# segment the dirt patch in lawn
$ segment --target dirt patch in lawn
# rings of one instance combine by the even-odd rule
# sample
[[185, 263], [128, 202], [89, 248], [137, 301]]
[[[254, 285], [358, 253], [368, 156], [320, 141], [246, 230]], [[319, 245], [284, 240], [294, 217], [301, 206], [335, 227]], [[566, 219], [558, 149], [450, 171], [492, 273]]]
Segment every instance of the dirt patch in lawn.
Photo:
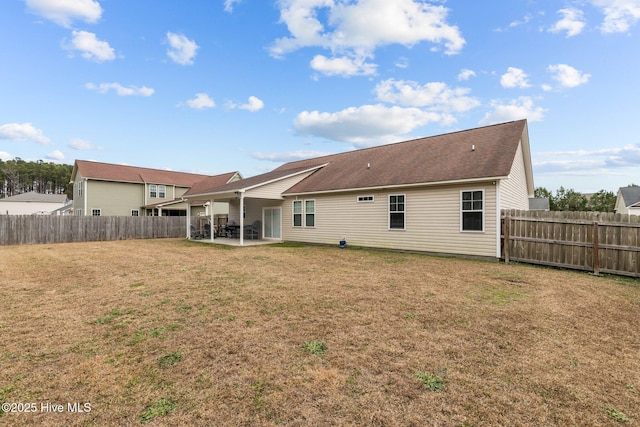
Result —
[[389, 252], [314, 246], [229, 248], [169, 239], [9, 247], [0, 247], [0, 402], [13, 403], [0, 411], [0, 425], [287, 425], [474, 426], [497, 425], [604, 425], [620, 422], [630, 425], [640, 423], [640, 288], [639, 281], [534, 267]]

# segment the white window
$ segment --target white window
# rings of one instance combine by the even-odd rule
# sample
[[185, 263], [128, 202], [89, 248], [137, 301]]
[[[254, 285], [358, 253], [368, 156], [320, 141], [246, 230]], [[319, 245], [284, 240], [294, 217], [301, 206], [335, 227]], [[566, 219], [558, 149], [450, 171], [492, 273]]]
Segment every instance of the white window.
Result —
[[149, 197], [152, 198], [157, 198], [157, 185], [153, 184], [149, 186]]
[[473, 191], [461, 191], [461, 231], [484, 231], [484, 190], [475, 190]]
[[158, 198], [166, 198], [166, 186], [164, 185], [159, 185], [158, 188]]
[[400, 195], [389, 195], [389, 229], [405, 229], [405, 195], [404, 194]]
[[82, 209], [75, 209], [74, 214], [74, 216], [82, 216], [83, 212], [82, 213]]
[[374, 196], [372, 195], [367, 195], [365, 196], [358, 196], [357, 201], [360, 202], [370, 202], [368, 203], [374, 202]]
[[315, 227], [315, 200], [294, 200], [293, 203], [293, 227]]
[[101, 209], [97, 208], [93, 208], [95, 209], [92, 209], [91, 215], [94, 216], [101, 216]]
[[79, 197], [83, 197], [84, 191], [84, 181], [79, 181], [77, 184], [77, 196]]
[[132, 209], [131, 212], [131, 216], [137, 217], [138, 215], [139, 217], [139, 210], [137, 209]]

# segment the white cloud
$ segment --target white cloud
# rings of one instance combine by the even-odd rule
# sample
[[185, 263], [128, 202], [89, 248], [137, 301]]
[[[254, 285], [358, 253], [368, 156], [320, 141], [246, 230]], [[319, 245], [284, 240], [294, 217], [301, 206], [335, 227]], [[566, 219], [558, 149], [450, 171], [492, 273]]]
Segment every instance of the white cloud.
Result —
[[349, 142], [359, 146], [368, 146], [391, 142], [400, 138], [396, 135], [405, 134], [418, 127], [434, 122], [441, 122], [445, 117], [437, 113], [424, 111], [418, 108], [402, 108], [397, 106], [389, 107], [379, 104], [356, 107], [351, 107], [335, 113], [312, 111], [304, 111], [298, 114], [294, 121], [294, 127], [298, 134], [305, 135], [311, 135], [337, 141]]
[[544, 173], [576, 173], [582, 171], [596, 172], [601, 175], [606, 170], [640, 166], [640, 146], [632, 144], [621, 147], [616, 147], [593, 150], [572, 150], [545, 152], [535, 153], [535, 160], [533, 165], [537, 172]]
[[555, 23], [555, 25], [548, 30], [555, 33], [559, 32], [566, 31], [566, 36], [571, 37], [580, 34], [586, 25], [583, 12], [581, 10], [574, 8], [566, 8], [564, 9], [560, 9], [557, 13], [563, 15], [562, 19]]
[[78, 19], [90, 23], [96, 23], [100, 18], [102, 13], [102, 9], [99, 3], [94, 0], [24, 0], [30, 11], [65, 27], [69, 27], [72, 21]]
[[531, 122], [540, 121], [544, 118], [544, 114], [546, 110], [540, 107], [535, 107], [533, 101], [530, 97], [520, 97], [507, 104], [502, 103], [498, 101], [492, 101], [491, 104], [492, 111], [488, 112], [480, 122], [481, 125], [486, 125], [523, 119], [526, 119]]
[[0, 139], [12, 140], [13, 141], [23, 141], [36, 142], [42, 144], [50, 144], [50, 139], [45, 136], [41, 130], [36, 128], [30, 123], [10, 123], [0, 126]]
[[104, 94], [110, 91], [110, 90], [114, 90], [119, 96], [150, 96], [154, 93], [154, 89], [145, 86], [141, 87], [133, 86], [126, 87], [118, 83], [102, 83], [98, 85], [92, 83], [88, 83], [84, 86], [89, 90], [93, 90], [99, 93]]
[[107, 42], [98, 40], [95, 34], [87, 31], [72, 31], [72, 39], [70, 44], [63, 46], [67, 49], [76, 50], [80, 51], [83, 58], [99, 62], [110, 61], [116, 58], [114, 50]]
[[593, 5], [601, 9], [605, 16], [604, 20], [600, 28], [603, 33], [610, 33], [627, 32], [640, 18], [640, 2], [637, 0], [590, 0]]
[[59, 150], [55, 150], [45, 155], [45, 158], [52, 160], [61, 161], [65, 159], [65, 157], [63, 153]]
[[250, 96], [247, 103], [239, 106], [238, 108], [250, 111], [251, 112], [255, 112], [261, 110], [264, 106], [264, 102], [258, 98], [254, 96]]
[[175, 62], [182, 65], [190, 65], [194, 63], [194, 59], [196, 55], [197, 49], [200, 47], [192, 40], [188, 39], [185, 35], [168, 32], [167, 35], [167, 40], [170, 46], [166, 54]]
[[313, 150], [298, 150], [294, 151], [277, 153], [269, 153], [257, 152], [251, 153], [251, 157], [259, 160], [263, 160], [277, 162], [288, 162], [324, 156], [332, 153]]
[[0, 160], [5, 161], [7, 161], [13, 159], [13, 156], [7, 152], [1, 151], [0, 152]]
[[329, 76], [338, 75], [345, 76], [345, 77], [357, 75], [370, 75], [375, 74], [377, 65], [371, 63], [367, 63], [365, 57], [351, 58], [345, 56], [339, 57], [328, 58], [322, 55], [316, 55], [310, 63], [312, 69]]
[[471, 89], [464, 88], [449, 88], [445, 83], [439, 82], [432, 82], [421, 85], [416, 82], [390, 79], [379, 82], [376, 86], [375, 89], [377, 99], [381, 101], [413, 107], [426, 107], [433, 111], [446, 112], [464, 112], [481, 105], [477, 99], [467, 96]]
[[455, 54], [460, 52], [466, 42], [457, 27], [447, 24], [448, 9], [439, 5], [432, 5], [414, 0], [362, 0], [354, 2], [347, 2], [335, 0], [283, 0], [279, 3], [281, 15], [279, 20], [287, 25], [290, 36], [275, 40], [270, 49], [271, 56], [280, 57], [296, 50], [307, 47], [319, 47], [331, 50], [332, 54], [336, 54], [354, 59], [371, 58], [377, 47], [393, 44], [399, 44], [409, 47], [422, 42], [429, 42], [439, 46], [443, 46], [446, 54]]
[[240, 3], [241, 0], [225, 0], [224, 3], [224, 10], [229, 13], [233, 12], [233, 8], [236, 3]]
[[67, 145], [71, 148], [75, 150], [85, 151], [88, 150], [93, 150], [97, 148], [91, 142], [84, 140], [76, 138], [77, 139], [72, 139]]
[[507, 72], [501, 76], [500, 83], [505, 88], [526, 88], [531, 86], [528, 81], [528, 75], [521, 69], [513, 67], [508, 67]]
[[458, 78], [459, 81], [464, 81], [468, 80], [472, 77], [476, 76], [476, 74], [473, 70], [467, 69], [462, 69], [457, 78]]
[[190, 100], [186, 100], [186, 105], [191, 108], [196, 109], [200, 109], [211, 108], [215, 107], [215, 103], [213, 99], [209, 97], [206, 93], [197, 93], [195, 98]]
[[591, 76], [590, 74], [585, 74], [570, 66], [565, 64], [558, 64], [556, 65], [548, 65], [548, 71], [552, 74], [552, 78], [557, 81], [560, 86], [566, 88], [570, 88], [579, 86], [588, 82], [588, 81]]

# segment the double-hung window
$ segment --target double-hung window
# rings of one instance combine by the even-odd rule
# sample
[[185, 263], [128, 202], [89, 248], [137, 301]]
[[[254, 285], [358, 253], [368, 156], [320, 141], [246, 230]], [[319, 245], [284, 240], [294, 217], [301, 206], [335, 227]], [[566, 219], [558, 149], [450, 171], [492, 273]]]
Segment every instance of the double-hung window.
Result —
[[315, 227], [315, 200], [293, 200], [293, 227]]
[[476, 190], [474, 191], [461, 191], [461, 227], [462, 231], [483, 231], [484, 219], [483, 221], [484, 213], [484, 190]]
[[389, 229], [405, 229], [405, 194], [401, 195], [389, 195]]
[[152, 183], [149, 187], [149, 197], [152, 198], [156, 198], [158, 197], [157, 192], [157, 185], [153, 184]]
[[77, 196], [79, 197], [83, 197], [84, 191], [84, 181], [79, 181], [77, 184]]
[[158, 188], [158, 198], [166, 198], [166, 186], [164, 185], [159, 185]]

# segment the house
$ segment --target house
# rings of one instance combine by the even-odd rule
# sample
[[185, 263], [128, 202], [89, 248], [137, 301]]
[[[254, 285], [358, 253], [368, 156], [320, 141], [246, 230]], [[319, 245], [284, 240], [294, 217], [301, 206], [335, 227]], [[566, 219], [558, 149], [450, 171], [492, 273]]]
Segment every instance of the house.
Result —
[[[212, 185], [219, 186], [242, 178], [238, 171], [212, 176], [105, 163], [82, 160], [75, 160], [70, 183], [74, 184], [73, 211], [76, 216], [100, 215], [111, 216], [184, 216], [187, 212], [187, 204], [182, 198], [183, 194], [198, 182], [208, 182]], [[228, 204], [221, 202], [214, 205], [203, 204], [192, 209], [192, 214], [227, 214]], [[213, 212], [208, 206], [214, 206]]]
[[33, 192], [28, 192], [0, 199], [0, 214], [13, 215], [49, 214], [58, 209], [63, 208], [70, 203], [66, 195], [52, 194], [44, 194]]
[[628, 187], [623, 187], [619, 188], [617, 195], [615, 209], [615, 213], [618, 213], [632, 215], [640, 215], [640, 186], [630, 186]]
[[534, 191], [527, 122], [521, 120], [506, 123], [287, 163], [267, 173], [217, 186], [196, 185], [182, 196], [191, 203], [222, 201], [229, 202], [229, 218], [240, 225], [240, 245], [244, 244], [243, 226], [260, 221], [260, 238], [337, 245], [343, 238], [349, 245], [487, 257], [500, 257], [500, 210], [507, 208], [527, 210]]

